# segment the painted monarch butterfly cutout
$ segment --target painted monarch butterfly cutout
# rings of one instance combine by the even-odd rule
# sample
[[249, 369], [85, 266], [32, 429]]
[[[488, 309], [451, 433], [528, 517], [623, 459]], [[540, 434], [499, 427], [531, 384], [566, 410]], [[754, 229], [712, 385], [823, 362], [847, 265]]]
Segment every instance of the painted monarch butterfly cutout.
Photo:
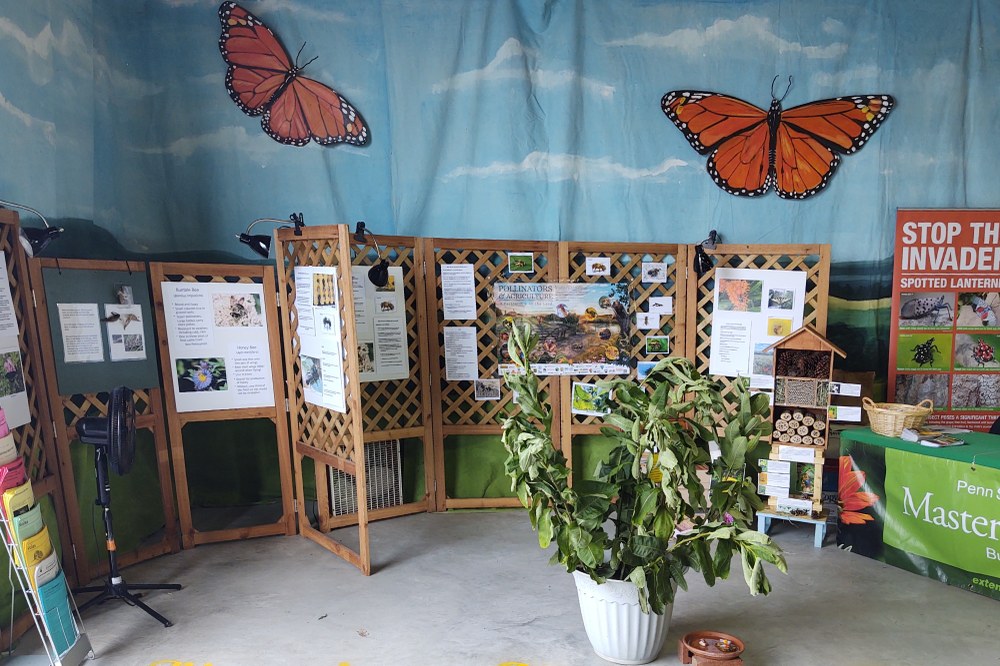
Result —
[[662, 98], [661, 105], [664, 112], [699, 154], [709, 154], [707, 170], [717, 185], [729, 194], [751, 197], [763, 195], [773, 186], [778, 196], [787, 199], [806, 199], [825, 188], [844, 155], [854, 153], [863, 146], [885, 120], [896, 103], [890, 95], [855, 95], [811, 102], [785, 111], [774, 94], [774, 78], [772, 82], [772, 102], [767, 112], [743, 100], [717, 93], [697, 91], [670, 91]]
[[225, 82], [230, 96], [243, 112], [251, 116], [263, 115], [260, 126], [273, 139], [284, 144], [303, 146], [312, 140], [322, 145], [345, 143], [361, 146], [369, 142], [369, 129], [356, 109], [341, 95], [330, 87], [300, 74], [316, 57], [300, 66], [293, 62], [275, 34], [258, 18], [234, 2], [223, 2], [218, 13], [223, 28], [219, 41], [220, 51], [228, 66]]

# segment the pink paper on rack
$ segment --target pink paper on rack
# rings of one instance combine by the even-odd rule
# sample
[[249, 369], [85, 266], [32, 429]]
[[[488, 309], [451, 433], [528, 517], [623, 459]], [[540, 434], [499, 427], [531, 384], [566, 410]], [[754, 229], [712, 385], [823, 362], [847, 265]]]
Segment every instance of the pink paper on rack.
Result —
[[0, 407], [0, 437], [4, 437], [10, 433], [5, 414], [2, 407]]

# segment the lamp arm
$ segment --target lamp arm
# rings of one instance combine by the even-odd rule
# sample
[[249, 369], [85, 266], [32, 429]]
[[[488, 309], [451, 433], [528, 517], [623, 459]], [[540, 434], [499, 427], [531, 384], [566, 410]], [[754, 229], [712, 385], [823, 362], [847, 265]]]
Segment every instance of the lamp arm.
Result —
[[380, 261], [382, 260], [382, 255], [380, 247], [377, 239], [375, 235], [366, 227], [362, 228], [364, 233], [371, 237], [373, 244], [377, 254], [377, 260]]
[[47, 220], [43, 214], [37, 210], [31, 207], [6, 200], [0, 199], [0, 206], [1, 206], [23, 210], [37, 216], [43, 223], [46, 228], [51, 228]]

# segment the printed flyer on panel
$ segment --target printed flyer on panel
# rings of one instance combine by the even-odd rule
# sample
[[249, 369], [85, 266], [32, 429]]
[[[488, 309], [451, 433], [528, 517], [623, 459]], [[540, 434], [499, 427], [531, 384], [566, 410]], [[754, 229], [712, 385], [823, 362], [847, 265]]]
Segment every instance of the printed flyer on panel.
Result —
[[263, 286], [254, 284], [164, 282], [162, 288], [168, 343], [173, 371], [173, 388], [178, 412], [185, 412], [274, 406], [274, 400], [266, 317], [263, 307]]
[[996, 356], [1000, 343], [1000, 210], [898, 210], [897, 217], [888, 382], [889, 401], [911, 404], [930, 398], [935, 410], [928, 423], [987, 432], [1000, 415], [1000, 362]]
[[294, 267], [295, 303], [298, 315], [297, 330], [300, 342], [300, 362], [303, 384], [303, 399], [307, 403], [327, 408], [342, 413], [346, 412], [345, 382], [343, 350], [336, 267], [319, 267], [298, 266]]
[[510, 361], [507, 345], [511, 326], [528, 324], [538, 336], [539, 342], [531, 356], [532, 370], [539, 375], [578, 374], [627, 374], [630, 370], [630, 296], [627, 282], [615, 283], [495, 283], [494, 288], [494, 305], [496, 309], [501, 373], [513, 371], [516, 367]]
[[352, 270], [352, 282], [358, 350], [359, 378], [361, 382], [405, 379], [409, 377], [409, 359], [406, 320], [406, 311], [402, 267], [392, 267], [388, 268], [388, 282], [382, 287], [374, 285], [368, 277], [369, 267], [356, 265]]

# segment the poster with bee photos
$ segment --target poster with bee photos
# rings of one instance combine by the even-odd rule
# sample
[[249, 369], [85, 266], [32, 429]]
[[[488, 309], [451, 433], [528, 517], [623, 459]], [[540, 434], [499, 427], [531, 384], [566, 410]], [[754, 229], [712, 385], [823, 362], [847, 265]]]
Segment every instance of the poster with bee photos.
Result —
[[896, 241], [895, 245], [887, 393], [889, 401], [914, 405], [929, 399], [935, 407], [928, 424], [988, 432], [1000, 413], [1000, 210], [901, 210], [897, 211]]
[[254, 284], [163, 282], [161, 286], [164, 303], [164, 314], [171, 365], [173, 369], [172, 384], [177, 410], [183, 412], [274, 406], [274, 398], [265, 310], [263, 306], [263, 286]]
[[718, 268], [714, 272], [715, 283], [712, 322], [709, 372], [716, 375], [750, 377], [755, 388], [772, 388], [773, 352], [763, 351], [769, 346], [802, 326], [806, 291], [806, 272], [800, 271]]
[[403, 273], [401, 267], [388, 267], [388, 282], [382, 286], [374, 285], [368, 277], [369, 266], [353, 266], [352, 271], [352, 282], [358, 350], [359, 378], [361, 382], [405, 379], [409, 377], [409, 359], [407, 339], [406, 310], [403, 286]]

